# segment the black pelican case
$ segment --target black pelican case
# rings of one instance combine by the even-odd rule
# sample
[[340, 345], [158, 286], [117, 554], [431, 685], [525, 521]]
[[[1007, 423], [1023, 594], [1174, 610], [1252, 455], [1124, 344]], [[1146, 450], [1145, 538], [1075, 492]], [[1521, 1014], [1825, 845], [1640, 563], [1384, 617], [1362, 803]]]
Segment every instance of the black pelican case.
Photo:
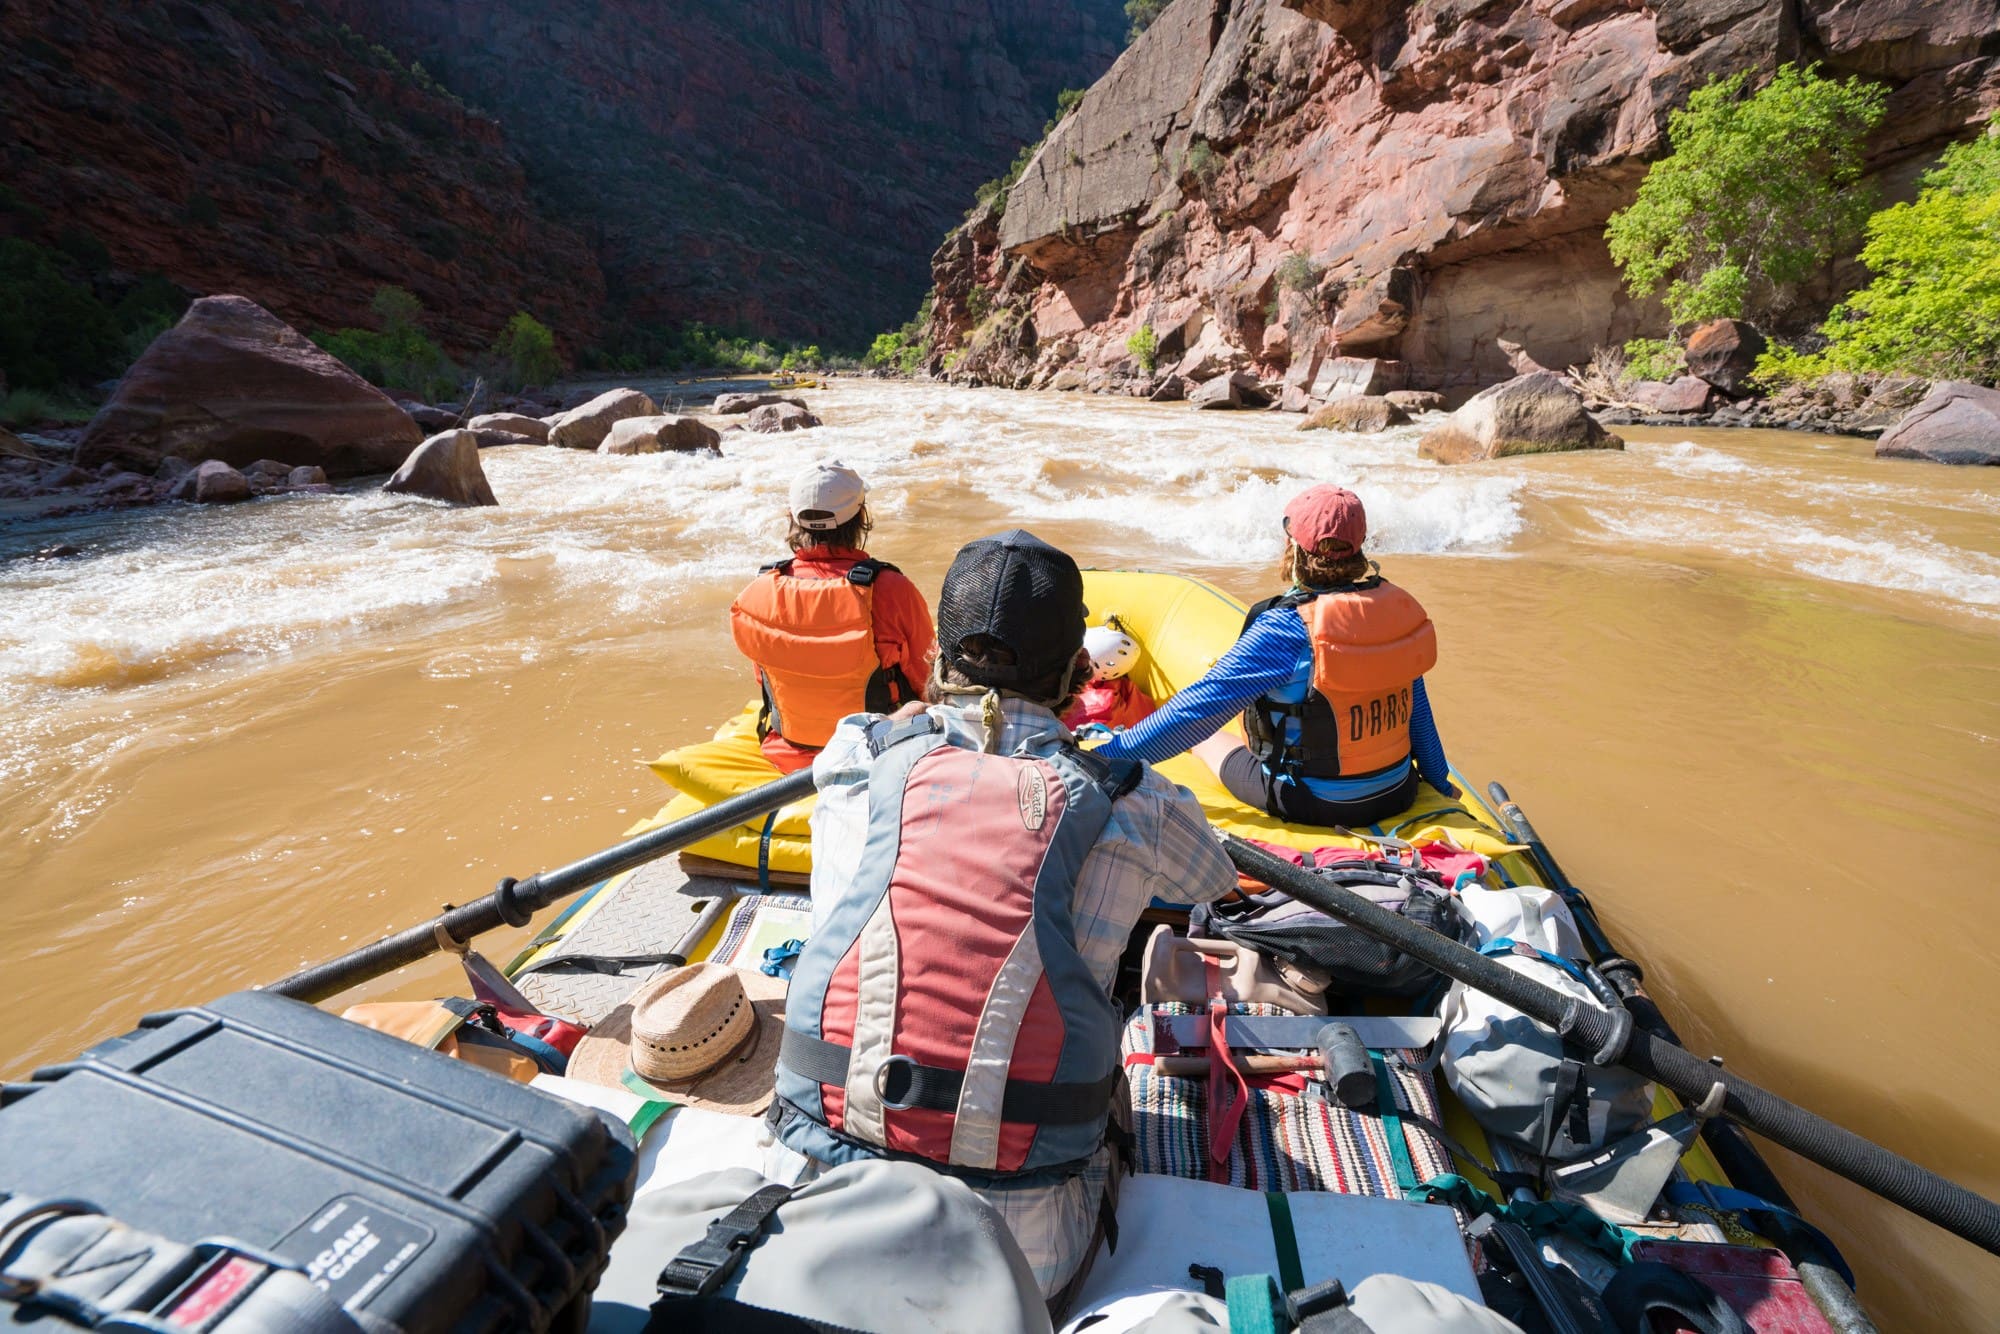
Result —
[[[81, 1201], [131, 1227], [186, 1244], [221, 1237], [296, 1263], [370, 1334], [464, 1334], [581, 1329], [611, 1242], [623, 1228], [637, 1160], [631, 1135], [609, 1117], [279, 996], [243, 991], [204, 1007], [147, 1016], [135, 1031], [0, 1089], [0, 1193]], [[0, 1325], [64, 1326], [0, 1299]]]

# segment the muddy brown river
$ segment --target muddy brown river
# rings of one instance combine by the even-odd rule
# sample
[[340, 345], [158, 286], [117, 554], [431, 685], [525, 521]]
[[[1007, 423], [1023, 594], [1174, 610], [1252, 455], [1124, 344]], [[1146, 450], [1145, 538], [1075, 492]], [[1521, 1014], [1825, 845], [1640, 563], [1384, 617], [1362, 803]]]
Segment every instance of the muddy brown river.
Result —
[[[1629, 450], [1443, 470], [1416, 459], [1414, 427], [1370, 437], [1296, 433], [1296, 419], [1084, 398], [848, 382], [814, 396], [828, 427], [806, 435], [727, 438], [723, 457], [610, 458], [523, 447], [484, 455], [500, 509], [456, 511], [363, 488], [213, 511], [181, 507], [0, 531], [0, 557], [63, 538], [87, 549], [81, 560], [0, 563], [0, 915], [0, 1077], [19, 1077], [155, 1010], [269, 980], [524, 874], [603, 846], [669, 795], [639, 761], [704, 733], [750, 689], [722, 616], [730, 596], [779, 543], [787, 475], [813, 456], [840, 455], [875, 485], [876, 551], [933, 591], [957, 544], [1020, 523], [1091, 564], [1186, 570], [1249, 598], [1269, 591], [1281, 501], [1308, 480], [1338, 480], [1364, 497], [1384, 570], [1424, 599], [1439, 627], [1444, 659], [1429, 680], [1448, 754], [1469, 777], [1507, 782], [1696, 1049], [1988, 1195], [2000, 1194], [2000, 1003], [2000, 471], [1873, 461], [1866, 441], [1776, 433], [1629, 429]], [[1860, 1271], [1860, 1296], [1888, 1329], [1992, 1328], [2000, 1307], [2000, 1262], [1773, 1150], [1782, 1176]], [[386, 979], [373, 994], [438, 995], [451, 975], [438, 965]]]

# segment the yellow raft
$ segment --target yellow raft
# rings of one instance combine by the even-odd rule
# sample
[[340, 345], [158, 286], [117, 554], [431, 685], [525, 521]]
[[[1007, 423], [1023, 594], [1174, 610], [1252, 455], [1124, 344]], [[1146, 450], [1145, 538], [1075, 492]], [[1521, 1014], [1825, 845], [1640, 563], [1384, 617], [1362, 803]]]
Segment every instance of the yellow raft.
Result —
[[[1165, 573], [1086, 570], [1085, 595], [1095, 625], [1114, 618], [1143, 650], [1132, 677], [1154, 700], [1163, 701], [1204, 674], [1237, 639], [1247, 610], [1242, 603], [1203, 580]], [[629, 832], [642, 832], [780, 777], [757, 747], [755, 703], [719, 728], [713, 740], [668, 751], [649, 766], [680, 794], [656, 815]], [[1162, 773], [1193, 792], [1216, 827], [1250, 838], [1301, 849], [1362, 843], [1321, 827], [1288, 824], [1234, 799], [1201, 760], [1185, 754], [1158, 765]], [[744, 826], [691, 847], [689, 853], [755, 871], [760, 863], [776, 872], [806, 873], [810, 871], [809, 799], [784, 808], [769, 823]], [[1362, 832], [1417, 842], [1443, 840], [1493, 858], [1517, 850], [1499, 834], [1481, 804], [1451, 799], [1424, 784], [1410, 810]]]

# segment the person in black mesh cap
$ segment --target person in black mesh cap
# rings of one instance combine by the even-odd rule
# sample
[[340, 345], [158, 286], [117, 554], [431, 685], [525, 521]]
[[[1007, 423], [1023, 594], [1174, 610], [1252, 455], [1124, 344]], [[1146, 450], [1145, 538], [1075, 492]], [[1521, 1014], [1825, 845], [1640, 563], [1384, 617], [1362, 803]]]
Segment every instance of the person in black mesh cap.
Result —
[[1019, 530], [969, 543], [955, 558], [938, 599], [938, 650], [924, 705], [844, 719], [814, 765], [818, 798], [811, 818], [813, 932], [793, 972], [771, 1121], [781, 1142], [822, 1164], [888, 1155], [922, 1159], [967, 1182], [1005, 1217], [1054, 1309], [1078, 1287], [1095, 1245], [1113, 1157], [1104, 1144], [1105, 1120], [1119, 1091], [1117, 1009], [1108, 1003], [1120, 958], [1144, 908], [1155, 898], [1189, 905], [1232, 893], [1237, 878], [1194, 797], [1145, 765], [1105, 763], [1079, 751], [1058, 716], [1088, 675], [1082, 576], [1070, 556]]

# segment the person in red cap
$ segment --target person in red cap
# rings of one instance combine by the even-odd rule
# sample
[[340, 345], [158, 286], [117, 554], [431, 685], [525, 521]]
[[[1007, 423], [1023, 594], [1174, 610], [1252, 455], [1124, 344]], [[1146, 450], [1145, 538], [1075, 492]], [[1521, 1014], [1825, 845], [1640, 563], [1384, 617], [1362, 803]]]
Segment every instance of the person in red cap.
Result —
[[[1172, 697], [1158, 712], [1096, 750], [1101, 757], [1156, 762], [1191, 749], [1212, 767], [1233, 797], [1287, 821], [1327, 826], [1376, 824], [1412, 805], [1421, 779], [1447, 795], [1457, 795], [1422, 680], [1437, 658], [1435, 629], [1415, 597], [1386, 580], [1363, 552], [1367, 531], [1365, 509], [1353, 492], [1321, 484], [1296, 496], [1284, 510], [1286, 545], [1281, 571], [1290, 589], [1253, 606], [1238, 642], [1203, 677]], [[1218, 731], [1240, 712], [1248, 745]]]
[[758, 726], [763, 753], [779, 771], [789, 773], [811, 764], [842, 717], [863, 711], [886, 713], [920, 696], [934, 649], [930, 610], [918, 587], [893, 565], [871, 558], [861, 546], [872, 526], [862, 478], [837, 461], [816, 463], [795, 476], [790, 489], [789, 558], [766, 566], [730, 607], [735, 644], [755, 665], [763, 700]]

